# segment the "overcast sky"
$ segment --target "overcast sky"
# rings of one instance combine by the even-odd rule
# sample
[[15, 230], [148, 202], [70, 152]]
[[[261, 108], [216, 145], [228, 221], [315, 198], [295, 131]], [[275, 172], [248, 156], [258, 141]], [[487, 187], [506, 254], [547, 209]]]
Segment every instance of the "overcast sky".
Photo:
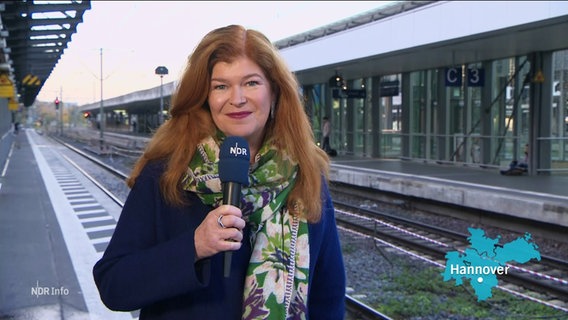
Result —
[[100, 1], [91, 1], [91, 9], [85, 12], [83, 19], [67, 48], [40, 92], [38, 100], [51, 101], [58, 97], [65, 102], [83, 104], [101, 101], [101, 73], [102, 77], [103, 100], [160, 85], [160, 78], [154, 72], [157, 66], [167, 66], [170, 75], [164, 76], [164, 83], [177, 80], [188, 56], [203, 36], [212, 29], [230, 24], [241, 24], [248, 28], [258, 29], [274, 42], [384, 5], [387, 1], [264, 1], [258, 2], [232, 1]]

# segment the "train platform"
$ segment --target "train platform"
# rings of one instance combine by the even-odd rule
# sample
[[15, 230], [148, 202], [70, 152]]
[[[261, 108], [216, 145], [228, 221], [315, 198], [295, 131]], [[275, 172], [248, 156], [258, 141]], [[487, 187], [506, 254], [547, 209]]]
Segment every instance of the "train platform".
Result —
[[413, 197], [493, 212], [505, 215], [530, 219], [568, 228], [568, 175], [545, 176], [541, 175], [504, 176], [498, 170], [447, 164], [433, 164], [402, 160], [390, 160], [337, 156], [332, 159], [330, 180]]
[[109, 209], [109, 203], [94, 204], [101, 196], [96, 193], [96, 188], [76, 178], [77, 174], [69, 163], [55, 151], [57, 146], [33, 130], [22, 130], [17, 136], [11, 133], [3, 135], [0, 148], [0, 223], [0, 254], [3, 258], [0, 262], [0, 319], [135, 319], [130, 313], [118, 313], [109, 311], [101, 302], [92, 277], [92, 267], [102, 253], [93, 243], [97, 240], [92, 234], [89, 223], [96, 223], [100, 230], [102, 221], [114, 221], [113, 217], [93, 218], [81, 220], [81, 216], [100, 206], [102, 211], [116, 212], [117, 209]]

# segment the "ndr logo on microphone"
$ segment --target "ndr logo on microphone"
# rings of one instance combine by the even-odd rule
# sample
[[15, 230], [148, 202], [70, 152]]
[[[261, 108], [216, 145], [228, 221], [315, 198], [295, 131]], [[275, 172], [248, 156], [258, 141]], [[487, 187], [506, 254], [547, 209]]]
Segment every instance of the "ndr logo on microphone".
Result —
[[247, 156], [247, 148], [245, 147], [239, 147], [237, 142], [235, 145], [230, 147], [229, 152], [231, 155], [238, 156]]

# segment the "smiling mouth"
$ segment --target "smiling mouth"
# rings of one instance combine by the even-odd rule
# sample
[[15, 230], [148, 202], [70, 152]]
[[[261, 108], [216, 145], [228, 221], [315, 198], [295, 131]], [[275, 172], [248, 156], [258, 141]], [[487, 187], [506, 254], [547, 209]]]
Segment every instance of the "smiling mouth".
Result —
[[250, 112], [236, 112], [234, 113], [230, 113], [226, 115], [229, 117], [235, 119], [241, 119], [246, 117], [252, 113]]

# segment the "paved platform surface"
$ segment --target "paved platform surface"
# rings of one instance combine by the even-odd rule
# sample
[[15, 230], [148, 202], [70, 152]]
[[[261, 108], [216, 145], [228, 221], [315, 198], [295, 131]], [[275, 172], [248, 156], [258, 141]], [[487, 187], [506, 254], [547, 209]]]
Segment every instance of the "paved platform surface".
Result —
[[431, 164], [402, 160], [388, 160], [337, 156], [332, 159], [330, 180], [426, 199], [488, 211], [506, 215], [541, 221], [560, 226], [568, 227], [568, 175], [534, 176], [505, 176], [500, 174], [499, 170], [468, 167], [464, 166]]
[[[1, 174], [0, 179], [0, 256], [4, 257], [0, 261], [0, 319], [70, 319], [136, 319], [136, 314], [110, 312], [101, 302], [92, 277], [92, 267], [102, 253], [97, 247], [100, 243], [91, 235], [95, 230], [88, 224], [97, 223], [98, 231], [101, 220], [89, 221], [81, 218], [87, 208], [97, 206], [96, 187], [87, 184], [67, 161], [53, 149], [58, 147], [30, 129], [16, 135], [3, 136], [0, 149]], [[105, 219], [114, 222], [113, 218], [107, 215]], [[84, 197], [77, 193], [83, 188]]]
[[457, 165], [433, 164], [416, 162], [405, 160], [387, 160], [339, 156], [332, 159], [332, 163], [339, 165], [371, 169], [393, 173], [399, 173], [405, 175], [411, 175], [417, 178], [422, 177], [428, 177], [478, 185], [480, 187], [497, 187], [505, 189], [510, 189], [510, 192], [522, 191], [538, 193], [548, 195], [557, 195], [563, 197], [568, 201], [568, 174], [560, 175], [557, 174], [548, 176], [540, 175], [505, 176], [500, 174], [499, 170], [488, 168], [488, 169]]

